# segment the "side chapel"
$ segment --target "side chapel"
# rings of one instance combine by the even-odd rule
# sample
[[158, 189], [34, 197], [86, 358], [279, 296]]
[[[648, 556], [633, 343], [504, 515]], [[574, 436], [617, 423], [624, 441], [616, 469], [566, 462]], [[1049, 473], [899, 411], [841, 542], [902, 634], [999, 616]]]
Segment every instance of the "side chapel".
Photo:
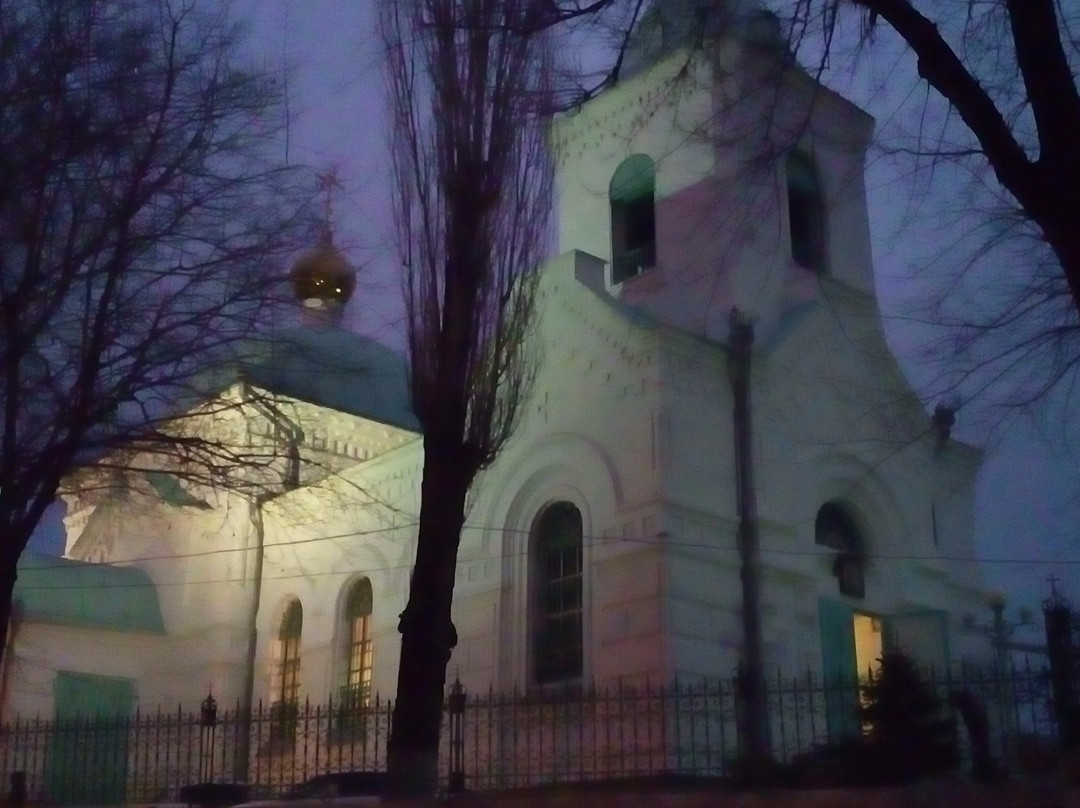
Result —
[[[929, 416], [886, 345], [875, 289], [863, 171], [873, 119], [792, 64], [774, 18], [745, 0], [705, 18], [689, 0], [658, 0], [633, 35], [621, 81], [551, 126], [557, 165], [558, 256], [543, 267], [534, 335], [539, 367], [526, 415], [511, 443], [473, 489], [458, 567], [453, 616], [459, 638], [448, 669], [470, 689], [531, 689], [571, 683], [633, 683], [734, 672], [742, 645], [739, 525], [729, 338], [733, 309], [752, 323], [750, 440], [760, 551], [760, 611], [765, 665], [786, 672], [867, 671], [888, 643], [903, 645], [923, 663], [946, 666], [985, 651], [985, 642], [967, 627], [984, 602], [974, 551], [973, 506], [981, 452], [950, 437], [947, 418]], [[399, 647], [397, 620], [406, 600], [419, 506], [421, 439], [409, 405], [404, 359], [336, 323], [353, 287], [346, 260], [328, 241], [296, 265], [293, 283], [307, 316], [302, 325], [273, 334], [211, 398], [232, 406], [207, 408], [206, 426], [276, 451], [280, 484], [265, 496], [195, 486], [167, 473], [129, 476], [121, 488], [69, 496], [64, 559], [24, 558], [16, 592], [21, 611], [6, 674], [4, 713], [70, 714], [90, 706], [197, 705], [209, 688], [225, 704], [245, 696], [270, 704], [393, 696]]]

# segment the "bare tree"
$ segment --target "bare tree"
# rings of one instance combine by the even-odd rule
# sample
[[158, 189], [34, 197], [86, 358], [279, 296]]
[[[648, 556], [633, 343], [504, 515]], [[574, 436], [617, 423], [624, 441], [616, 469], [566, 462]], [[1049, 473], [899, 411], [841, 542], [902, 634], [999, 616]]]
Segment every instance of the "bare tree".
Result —
[[[1026, 405], [1041, 402], [1056, 389], [1069, 395], [1080, 367], [1080, 234], [1074, 225], [1075, 189], [1080, 181], [1080, 158], [1074, 146], [1080, 137], [1080, 91], [1075, 73], [1080, 62], [1080, 19], [1075, 6], [1055, 0], [1007, 0], [916, 8], [910, 0], [796, 0], [786, 5], [792, 21], [791, 46], [798, 52], [818, 54], [824, 67], [847, 20], [857, 22], [861, 49], [887, 47], [886, 37], [915, 56], [919, 78], [928, 90], [915, 132], [888, 148], [931, 168], [926, 191], [964, 189], [957, 201], [965, 230], [958, 231], [959, 244], [932, 268], [946, 290], [925, 321], [945, 330], [935, 353], [945, 368], [940, 384], [995, 401]], [[928, 105], [938, 102], [944, 110], [935, 116]]]
[[544, 141], [545, 114], [549, 100], [549, 55], [544, 38], [527, 30], [544, 3], [533, 0], [384, 0], [380, 21], [388, 55], [388, 78], [399, 247], [403, 270], [413, 405], [424, 432], [424, 461], [417, 549], [408, 603], [398, 626], [403, 636], [396, 701], [387, 759], [396, 792], [434, 789], [446, 665], [457, 636], [450, 617], [456, 562], [468, 491], [478, 471], [491, 463], [512, 432], [534, 373], [526, 342], [533, 306], [536, 272], [545, 242], [552, 173]]
[[[917, 4], [907, 0], [653, 0], [553, 0], [532, 18], [526, 31], [569, 27], [594, 37], [598, 31], [615, 31], [613, 62], [568, 97], [574, 104], [617, 82], [631, 38], [630, 29], [647, 8], [666, 5], [668, 14], [702, 15], [768, 5], [788, 24], [787, 47], [818, 77], [867, 66], [845, 51], [851, 32], [866, 51], [881, 47], [889, 34], [916, 58], [918, 75], [925, 84], [928, 109], [911, 110], [918, 126], [913, 139], [884, 147], [887, 152], [916, 158], [931, 169], [929, 183], [918, 191], [956, 195], [955, 230], [946, 237], [960, 242], [936, 257], [926, 275], [937, 275], [939, 291], [931, 309], [921, 300], [922, 324], [939, 329], [942, 336], [930, 352], [940, 363], [939, 393], [967, 388], [967, 395], [1024, 405], [1042, 402], [1057, 389], [1070, 396], [1080, 367], [1080, 236], [1072, 222], [1080, 162], [1074, 146], [1080, 135], [1080, 91], [1076, 79], [1080, 56], [1080, 17], [1074, 4], [1054, 0], [995, 0], [950, 4]], [[940, 117], [929, 110], [938, 100], [945, 106]]]
[[292, 171], [273, 164], [280, 90], [273, 78], [248, 69], [237, 57], [242, 35], [219, 5], [161, 0], [10, 0], [0, 3], [0, 432], [0, 636], [6, 636], [18, 558], [64, 479], [93, 484], [78, 468], [143, 463], [148, 455], [166, 455], [154, 468], [172, 467], [206, 479], [226, 479], [237, 464], [281, 462], [262, 450], [248, 458], [175, 420], [176, 414], [212, 389], [212, 360], [223, 359], [258, 320], [276, 278], [266, 269], [280, 264], [300, 233], [309, 192]]
[[[827, 0], [825, 14], [833, 20], [838, 6], [848, 4], [864, 9], [868, 32], [883, 21], [917, 56], [919, 75], [952, 106], [976, 141], [962, 154], [987, 161], [1002, 187], [1016, 200], [1021, 210], [1038, 228], [1059, 262], [1073, 307], [1080, 312], [1080, 235], [1075, 228], [1075, 189], [1080, 178], [1080, 158], [1074, 145], [1080, 137], [1080, 98], [1075, 75], [1078, 47], [1075, 14], [1055, 0], [1004, 0], [967, 6], [966, 18], [951, 45], [943, 26], [952, 20], [934, 20], [917, 10], [908, 0]], [[800, 0], [799, 6], [809, 6], [815, 0]]]

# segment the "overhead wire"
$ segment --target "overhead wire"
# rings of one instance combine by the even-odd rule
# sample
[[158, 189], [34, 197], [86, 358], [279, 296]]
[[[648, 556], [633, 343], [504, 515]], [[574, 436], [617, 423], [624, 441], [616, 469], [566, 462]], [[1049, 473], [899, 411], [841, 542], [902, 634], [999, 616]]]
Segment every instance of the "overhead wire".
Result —
[[[1080, 565], [1080, 559], [1056, 559], [1025, 557], [996, 557], [942, 553], [871, 553], [866, 556], [866, 561], [911, 561], [1004, 564], [1043, 564]], [[738, 551], [735, 543], [718, 543], [672, 539], [665, 530], [638, 537], [585, 534], [581, 537], [594, 547], [615, 544], [634, 544], [668, 548], [693, 549], [725, 553]], [[25, 590], [101, 589], [243, 583], [250, 580], [250, 575], [210, 579], [152, 582], [126, 582], [20, 586]], [[279, 575], [264, 575], [263, 580], [284, 580], [388, 572], [412, 568], [412, 561], [395, 564], [315, 571], [307, 570]], [[265, 547], [288, 547], [403, 531], [416, 527], [418, 522], [393, 526], [269, 543]], [[137, 557], [110, 562], [110, 567], [134, 563], [252, 552], [252, 546]], [[800, 557], [829, 557], [828, 549], [762, 546], [761, 555]], [[509, 552], [501, 551], [482, 556], [470, 555], [458, 560], [459, 565], [470, 563], [527, 557], [532, 550], [526, 546]], [[463, 532], [493, 532], [530, 537], [531, 530], [520, 528], [484, 526], [465, 523]], [[68, 563], [35, 567], [33, 571], [69, 570], [73, 567]]]

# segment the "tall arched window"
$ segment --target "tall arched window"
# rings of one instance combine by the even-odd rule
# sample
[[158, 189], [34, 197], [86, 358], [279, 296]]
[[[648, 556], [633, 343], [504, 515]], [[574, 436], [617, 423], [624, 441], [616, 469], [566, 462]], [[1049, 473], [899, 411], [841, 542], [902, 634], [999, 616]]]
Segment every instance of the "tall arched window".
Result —
[[837, 576], [840, 594], [861, 598], [865, 596], [864, 568], [865, 564], [865, 542], [854, 520], [843, 506], [834, 502], [826, 502], [819, 510], [815, 520], [815, 543], [837, 551], [832, 571]]
[[815, 272], [823, 272], [825, 268], [825, 209], [815, 165], [811, 157], [804, 152], [796, 150], [788, 153], [786, 165], [789, 223], [792, 259], [800, 266]]
[[609, 189], [612, 229], [612, 283], [620, 283], [654, 267], [656, 262], [655, 181], [655, 165], [647, 155], [636, 154], [623, 161], [613, 175]]
[[563, 501], [551, 504], [542, 511], [534, 524], [532, 565], [533, 569], [533, 679], [538, 685], [580, 678], [583, 671], [583, 608], [582, 520], [580, 511], [571, 503]]
[[346, 667], [344, 691], [342, 695], [342, 704], [352, 707], [367, 707], [370, 702], [372, 685], [373, 653], [371, 630], [373, 602], [372, 587], [369, 578], [363, 578], [353, 583], [347, 593], [343, 611]]
[[273, 700], [282, 705], [295, 705], [299, 703], [300, 689], [300, 646], [303, 623], [303, 611], [299, 599], [293, 599], [285, 609], [278, 632], [278, 667]]

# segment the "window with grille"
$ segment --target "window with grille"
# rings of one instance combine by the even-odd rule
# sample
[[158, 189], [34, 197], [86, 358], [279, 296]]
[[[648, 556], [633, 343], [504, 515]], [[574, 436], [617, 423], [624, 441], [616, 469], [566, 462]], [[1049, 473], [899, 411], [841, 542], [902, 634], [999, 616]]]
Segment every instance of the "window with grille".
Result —
[[298, 704], [300, 696], [300, 646], [303, 623], [303, 611], [300, 601], [293, 599], [286, 609], [280, 625], [278, 639], [279, 651], [278, 680], [275, 694], [275, 701], [280, 704]]
[[371, 634], [371, 625], [373, 601], [372, 589], [370, 579], [364, 578], [357, 581], [351, 586], [345, 603], [344, 616], [347, 640], [346, 655], [347, 662], [343, 700], [353, 707], [367, 707], [370, 701], [372, 685], [373, 657], [373, 648]]
[[533, 539], [533, 589], [534, 609], [533, 678], [538, 685], [580, 678], [583, 671], [583, 645], [582, 612], [583, 601], [582, 522], [580, 511], [570, 502], [557, 502], [547, 507], [537, 519]]
[[299, 600], [293, 599], [286, 608], [280, 623], [274, 647], [274, 666], [272, 679], [268, 734], [260, 743], [259, 755], [278, 754], [294, 744], [298, 723], [300, 694], [300, 647], [303, 624], [303, 610]]

